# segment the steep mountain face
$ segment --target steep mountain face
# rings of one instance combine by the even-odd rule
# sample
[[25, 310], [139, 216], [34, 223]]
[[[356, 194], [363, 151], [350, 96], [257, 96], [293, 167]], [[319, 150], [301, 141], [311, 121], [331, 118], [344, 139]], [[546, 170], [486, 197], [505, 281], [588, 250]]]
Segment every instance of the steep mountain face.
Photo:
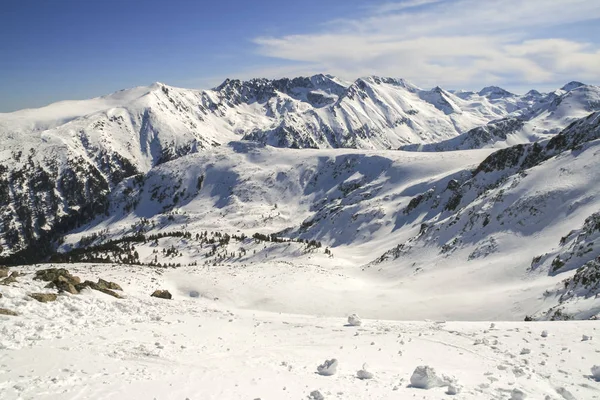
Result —
[[[471, 129], [467, 132], [456, 137], [435, 143], [425, 144], [416, 144], [401, 146], [400, 150], [408, 151], [431, 152], [453, 151], [497, 147], [506, 147], [524, 127], [524, 121], [517, 117], [508, 117], [506, 118], [491, 122], [483, 126]], [[520, 140], [514, 140], [519, 144]]]

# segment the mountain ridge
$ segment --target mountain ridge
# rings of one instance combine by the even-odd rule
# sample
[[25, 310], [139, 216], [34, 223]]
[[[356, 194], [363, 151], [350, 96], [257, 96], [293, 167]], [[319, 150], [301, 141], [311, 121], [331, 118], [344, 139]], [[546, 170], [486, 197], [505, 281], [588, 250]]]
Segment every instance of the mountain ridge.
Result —
[[[505, 94], [502, 88], [488, 87], [480, 93], [454, 93], [438, 87], [426, 91], [402, 79], [366, 77], [347, 84], [332, 76], [315, 75], [307, 78], [281, 79], [227, 80], [213, 90], [200, 91], [171, 87], [158, 82], [85, 101], [62, 102], [39, 109], [0, 115], [0, 212], [0, 252], [4, 263], [25, 263], [45, 260], [103, 262], [110, 260], [156, 266], [203, 263], [241, 265], [262, 260], [327, 264], [332, 258], [337, 268], [360, 268], [370, 280], [405, 280], [418, 289], [437, 273], [467, 291], [466, 284], [487, 285], [516, 298], [515, 303], [498, 302], [501, 318], [510, 318], [509, 309], [519, 308], [513, 315], [541, 318], [587, 318], [595, 303], [581, 300], [597, 288], [580, 289], [595, 273], [595, 248], [587, 254], [583, 272], [576, 265], [553, 275], [550, 254], [568, 253], [549, 244], [570, 231], [588, 229], [585, 220], [597, 212], [598, 196], [592, 183], [597, 178], [587, 166], [594, 165], [598, 139], [600, 87], [570, 84], [551, 93]], [[529, 235], [535, 231], [538, 238], [531, 250], [522, 248], [510, 235]], [[484, 278], [487, 262], [498, 267], [497, 284]], [[574, 296], [555, 290], [559, 280], [569, 280]], [[555, 175], [570, 176], [570, 186], [562, 183], [542, 184]], [[508, 253], [518, 254], [511, 266], [501, 266]], [[552, 206], [561, 211], [563, 220], [550, 219]], [[442, 294], [462, 303], [451, 286]], [[540, 297], [526, 300], [517, 294], [524, 290]], [[530, 269], [531, 259], [542, 255], [539, 268]], [[544, 290], [556, 294], [556, 298], [542, 298]]]

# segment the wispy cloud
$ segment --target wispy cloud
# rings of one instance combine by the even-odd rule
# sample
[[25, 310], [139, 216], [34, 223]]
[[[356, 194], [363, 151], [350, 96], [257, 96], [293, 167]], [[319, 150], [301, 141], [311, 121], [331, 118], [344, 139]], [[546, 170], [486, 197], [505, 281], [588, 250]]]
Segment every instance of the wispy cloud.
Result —
[[438, 84], [453, 87], [471, 87], [481, 84], [510, 82], [512, 86], [538, 86], [551, 84], [573, 79], [599, 82], [600, 48], [598, 41], [582, 42], [559, 37], [552, 33], [558, 26], [600, 19], [600, 2], [595, 0], [410, 0], [402, 2], [385, 3], [374, 8], [361, 18], [334, 21], [318, 32], [296, 35], [261, 37], [253, 39], [259, 53], [271, 58], [298, 62], [297, 71], [308, 65], [307, 72], [316, 70], [336, 74], [349, 79], [372, 74], [403, 77], [425, 86]]
[[390, 2], [377, 5], [372, 7], [372, 11], [376, 13], [384, 13], [395, 12], [408, 9], [422, 6], [430, 4], [442, 2], [444, 0], [407, 0], [400, 2]]

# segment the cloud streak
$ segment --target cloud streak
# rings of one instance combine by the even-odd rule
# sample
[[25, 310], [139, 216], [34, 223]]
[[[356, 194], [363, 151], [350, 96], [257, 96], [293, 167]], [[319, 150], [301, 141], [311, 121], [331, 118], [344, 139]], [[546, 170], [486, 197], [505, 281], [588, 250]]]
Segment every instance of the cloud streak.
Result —
[[452, 87], [475, 87], [482, 84], [506, 84], [510, 86], [546, 86], [576, 79], [599, 83], [600, 47], [597, 42], [584, 42], [558, 37], [552, 32], [559, 26], [600, 19], [600, 2], [593, 0], [502, 0], [411, 0], [403, 2], [382, 4], [360, 18], [349, 20], [333, 20], [321, 31], [307, 34], [260, 37], [254, 39], [259, 54], [270, 58], [296, 62], [300, 70], [307, 65], [307, 74], [318, 70], [339, 75], [347, 79], [373, 74], [406, 78], [422, 86], [441, 85]]

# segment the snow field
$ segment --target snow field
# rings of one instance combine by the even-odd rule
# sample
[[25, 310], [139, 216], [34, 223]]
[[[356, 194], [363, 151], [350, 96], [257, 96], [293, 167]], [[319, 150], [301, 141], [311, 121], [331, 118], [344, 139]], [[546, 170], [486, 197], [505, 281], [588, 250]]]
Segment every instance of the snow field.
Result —
[[[239, 309], [205, 297], [195, 298], [171, 285], [167, 274], [154, 268], [80, 264], [70, 266], [70, 271], [83, 279], [103, 278], [121, 284], [126, 298], [120, 300], [92, 291], [79, 295], [61, 295], [54, 303], [39, 303], [26, 297], [32, 291], [42, 291], [42, 284], [25, 275], [13, 286], [0, 288], [0, 307], [12, 309], [22, 314], [16, 317], [0, 316], [2, 337], [0, 353], [0, 399], [114, 399], [137, 398], [176, 399], [284, 399], [317, 398], [316, 390], [326, 399], [392, 399], [414, 397], [436, 400], [457, 391], [461, 399], [507, 399], [524, 393], [529, 398], [559, 399], [569, 393], [579, 399], [592, 399], [598, 397], [598, 384], [590, 374], [598, 349], [595, 340], [581, 341], [582, 334], [593, 336], [600, 325], [593, 321], [567, 322], [496, 322], [492, 329], [489, 322], [451, 322], [439, 321], [401, 322], [363, 319], [362, 326], [346, 326], [346, 317], [320, 317]], [[430, 366], [446, 384], [428, 389], [413, 387], [411, 377], [418, 366]], [[316, 367], [332, 357], [337, 360], [337, 372], [330, 376], [320, 376]], [[150, 292], [160, 288], [172, 289], [174, 300], [151, 299]], [[372, 379], [360, 379], [359, 369], [373, 374]], [[34, 267], [18, 267], [21, 272], [32, 272]], [[532, 350], [529, 354], [519, 354], [525, 345]], [[550, 333], [541, 338], [542, 329]]]

